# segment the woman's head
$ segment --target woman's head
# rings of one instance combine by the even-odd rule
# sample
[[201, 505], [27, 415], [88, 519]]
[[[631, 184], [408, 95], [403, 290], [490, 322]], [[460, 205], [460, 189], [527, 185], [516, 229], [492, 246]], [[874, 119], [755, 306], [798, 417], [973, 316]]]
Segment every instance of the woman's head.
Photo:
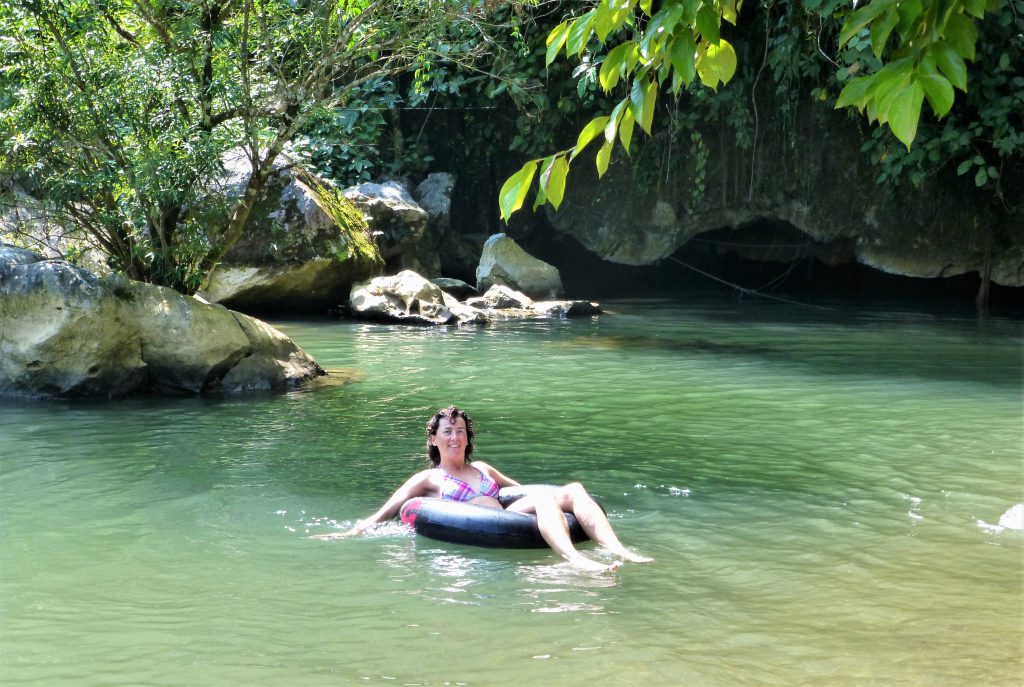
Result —
[[440, 451], [433, 441], [443, 422], [455, 424], [460, 417], [465, 422], [467, 443], [464, 454], [466, 463], [469, 463], [473, 447], [474, 433], [472, 419], [462, 410], [452, 405], [435, 413], [427, 424], [427, 462], [436, 468], [440, 463]]

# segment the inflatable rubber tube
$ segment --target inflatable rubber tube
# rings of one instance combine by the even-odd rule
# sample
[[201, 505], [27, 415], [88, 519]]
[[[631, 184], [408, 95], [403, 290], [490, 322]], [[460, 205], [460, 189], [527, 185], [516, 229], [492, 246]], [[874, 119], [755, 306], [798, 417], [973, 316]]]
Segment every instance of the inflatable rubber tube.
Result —
[[[540, 534], [535, 515], [508, 511], [464, 502], [450, 501], [429, 497], [416, 497], [406, 502], [401, 508], [400, 515], [402, 522], [414, 528], [417, 533], [426, 537], [451, 543], [488, 547], [521, 548], [540, 548], [548, 546]], [[512, 487], [501, 490], [498, 497], [504, 507], [533, 490], [551, 487]], [[589, 539], [572, 513], [564, 513], [573, 543]]]

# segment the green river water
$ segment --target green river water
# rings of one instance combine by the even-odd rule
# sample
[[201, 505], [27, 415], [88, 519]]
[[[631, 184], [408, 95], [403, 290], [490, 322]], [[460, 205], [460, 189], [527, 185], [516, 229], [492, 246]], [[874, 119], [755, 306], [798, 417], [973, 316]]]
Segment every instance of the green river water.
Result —
[[[277, 324], [327, 368], [345, 369], [316, 390], [253, 398], [134, 400], [106, 403], [6, 403], [0, 406], [0, 685], [418, 685], [967, 686], [1024, 684], [1024, 531], [992, 528], [1013, 505], [1024, 503], [1024, 425], [1021, 321], [881, 308], [818, 310], [766, 303], [623, 301], [600, 318], [503, 323], [472, 329], [409, 328], [328, 320]], [[454, 401], [468, 410], [477, 424], [477, 455], [523, 482], [583, 481], [602, 501], [624, 543], [657, 560], [603, 574], [575, 574], [548, 550], [491, 550], [436, 543], [391, 523], [358, 540], [310, 541], [371, 513], [422, 461], [423, 427], [432, 410]], [[583, 546], [595, 559], [610, 560], [598, 548]]]

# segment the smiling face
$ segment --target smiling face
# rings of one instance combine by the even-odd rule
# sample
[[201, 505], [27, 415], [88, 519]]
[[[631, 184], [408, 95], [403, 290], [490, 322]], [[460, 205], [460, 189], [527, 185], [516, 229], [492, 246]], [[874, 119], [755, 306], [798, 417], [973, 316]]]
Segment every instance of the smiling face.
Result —
[[447, 418], [442, 418], [439, 423], [438, 432], [430, 437], [431, 444], [438, 449], [441, 463], [460, 463], [465, 462], [465, 453], [468, 442], [466, 422], [462, 417], [456, 417], [454, 422]]
[[443, 461], [449, 463], [468, 463], [473, 449], [473, 422], [465, 413], [454, 406], [450, 406], [434, 415], [428, 425], [427, 454], [429, 462], [436, 467]]

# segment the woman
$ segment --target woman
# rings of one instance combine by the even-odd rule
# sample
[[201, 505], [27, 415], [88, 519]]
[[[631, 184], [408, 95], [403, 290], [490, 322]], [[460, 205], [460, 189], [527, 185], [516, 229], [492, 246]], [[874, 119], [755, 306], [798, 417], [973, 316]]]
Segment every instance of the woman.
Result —
[[[434, 497], [467, 502], [493, 508], [502, 508], [497, 498], [499, 488], [520, 484], [481, 460], [470, 462], [474, 436], [472, 420], [464, 412], [453, 405], [434, 414], [427, 426], [427, 457], [433, 466], [412, 476], [370, 517], [356, 522], [352, 529], [340, 535], [326, 535], [319, 538], [358, 535], [374, 524], [393, 518], [408, 499], [419, 496]], [[588, 536], [622, 559], [638, 562], [648, 562], [652, 559], [631, 552], [621, 544], [602, 509], [589, 495], [580, 483], [572, 483], [563, 487], [527, 495], [509, 505], [508, 511], [536, 514], [539, 529], [542, 536], [552, 549], [578, 569], [600, 571], [615, 568], [618, 564], [606, 565], [593, 561], [576, 550], [569, 535], [563, 512], [572, 512]]]

